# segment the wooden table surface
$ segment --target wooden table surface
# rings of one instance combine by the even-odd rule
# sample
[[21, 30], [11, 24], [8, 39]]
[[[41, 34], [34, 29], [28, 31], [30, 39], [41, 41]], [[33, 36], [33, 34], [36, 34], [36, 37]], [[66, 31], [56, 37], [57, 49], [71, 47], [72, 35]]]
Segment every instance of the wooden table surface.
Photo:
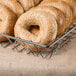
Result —
[[5, 49], [1, 47], [0, 48], [0, 76], [76, 76], [76, 39], [72, 40], [72, 42], [68, 44], [68, 45], [57, 51], [55, 55], [52, 55], [54, 56], [50, 59], [43, 59], [42, 57], [38, 57], [31, 55], [27, 55], [26, 52], [18, 53], [17, 51], [13, 51], [12, 52], [11, 47], [9, 47]]

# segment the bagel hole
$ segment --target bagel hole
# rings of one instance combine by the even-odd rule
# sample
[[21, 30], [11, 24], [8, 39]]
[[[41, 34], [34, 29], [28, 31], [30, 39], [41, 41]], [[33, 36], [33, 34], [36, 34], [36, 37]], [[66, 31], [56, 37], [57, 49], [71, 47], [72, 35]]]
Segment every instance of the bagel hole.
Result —
[[40, 28], [38, 25], [30, 25], [29, 30], [29, 32], [35, 35], [38, 35]]

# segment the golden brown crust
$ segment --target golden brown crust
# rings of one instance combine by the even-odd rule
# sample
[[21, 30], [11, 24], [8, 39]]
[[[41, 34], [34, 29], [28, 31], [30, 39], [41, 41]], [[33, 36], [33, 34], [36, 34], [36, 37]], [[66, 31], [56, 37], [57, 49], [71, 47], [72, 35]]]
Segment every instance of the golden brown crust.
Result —
[[34, 3], [33, 0], [18, 0], [21, 4], [23, 7], [25, 11], [25, 12], [29, 10], [30, 8], [34, 7]]
[[36, 5], [40, 4], [41, 1], [44, 1], [42, 0], [33, 0], [34, 2], [35, 7]]
[[[14, 26], [17, 19], [16, 15], [8, 8], [5, 6], [1, 4], [0, 5], [0, 33], [3, 33], [7, 35], [14, 35]], [[8, 40], [6, 38], [2, 37], [0, 37], [0, 42], [3, 41]]]
[[74, 17], [74, 19], [72, 20], [76, 21], [76, 0], [62, 0], [64, 1], [70, 5], [73, 11]]
[[63, 1], [57, 0], [47, 0], [43, 1], [40, 5], [41, 6], [52, 6], [57, 8], [63, 12], [66, 18], [66, 23], [65, 21], [66, 28], [70, 27], [71, 24], [73, 19], [73, 13], [69, 5]]
[[[55, 40], [57, 33], [57, 23], [55, 19], [52, 15], [47, 15], [48, 13], [40, 11], [36, 11], [32, 10], [34, 11], [29, 11], [22, 15], [18, 20], [15, 26], [14, 32], [15, 30], [15, 36], [21, 38], [21, 39], [30, 40], [34, 42], [36, 42], [40, 44], [48, 45], [50, 43]], [[37, 35], [32, 34], [30, 30], [29, 32], [29, 29], [31, 25], [35, 25], [34, 26], [38, 25], [40, 29], [39, 30], [39, 34]], [[31, 49], [32, 47], [34, 51], [34, 46], [32, 45], [30, 45]]]
[[25, 12], [32, 8], [33, 7], [39, 4], [42, 0], [18, 0], [22, 5], [25, 11]]
[[[64, 33], [65, 29], [65, 24], [64, 26], [65, 21], [65, 17], [63, 13], [58, 9], [54, 7], [46, 6], [39, 6], [41, 7], [37, 7], [33, 8], [34, 10], [39, 11], [47, 12], [55, 17], [57, 21], [58, 25], [58, 36]], [[34, 31], [33, 32], [37, 32], [37, 30], [35, 31], [33, 28]], [[31, 8], [31, 10], [32, 10], [32, 9]]]
[[17, 0], [0, 0], [0, 3], [10, 8], [18, 17], [22, 14], [23, 14], [24, 11], [22, 7]]

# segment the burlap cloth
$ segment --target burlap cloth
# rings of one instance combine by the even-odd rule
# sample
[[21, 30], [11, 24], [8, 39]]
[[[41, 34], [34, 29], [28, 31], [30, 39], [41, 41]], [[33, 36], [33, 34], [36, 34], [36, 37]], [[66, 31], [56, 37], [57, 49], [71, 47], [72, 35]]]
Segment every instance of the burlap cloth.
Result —
[[76, 39], [75, 39], [65, 47], [57, 51], [55, 55], [52, 55], [54, 56], [50, 59], [43, 59], [42, 57], [38, 57], [31, 55], [27, 55], [26, 52], [21, 53], [15, 52], [17, 51], [13, 51], [12, 52], [11, 47], [9, 47], [6, 49], [5, 49], [1, 47], [0, 48], [0, 76], [76, 76]]

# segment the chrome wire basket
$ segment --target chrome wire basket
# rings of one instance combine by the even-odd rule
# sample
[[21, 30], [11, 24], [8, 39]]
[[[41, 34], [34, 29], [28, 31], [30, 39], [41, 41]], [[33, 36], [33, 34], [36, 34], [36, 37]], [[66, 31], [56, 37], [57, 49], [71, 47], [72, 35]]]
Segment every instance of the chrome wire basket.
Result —
[[[18, 38], [10, 36], [0, 33], [0, 36], [3, 36], [7, 38], [9, 40], [6, 42], [1, 42], [0, 45], [5, 48], [9, 47], [7, 46], [13, 46], [11, 48], [14, 50], [19, 51], [17, 52], [27, 51], [27, 54], [32, 54], [36, 56], [42, 56], [44, 58], [48, 58], [46, 57], [51, 58], [53, 54], [54, 53], [59, 49], [66, 45], [70, 42], [71, 42], [72, 39], [76, 38], [76, 23], [74, 23], [70, 28], [66, 30], [62, 36], [58, 37], [57, 37], [55, 41], [49, 45], [48, 46], [36, 43], [32, 41], [25, 40]], [[30, 44], [35, 46], [37, 49], [38, 50], [37, 46], [38, 47], [41, 47], [46, 49], [44, 50], [40, 50], [36, 52], [31, 51], [33, 50], [28, 49], [28, 45], [25, 49], [20, 43], [19, 45], [18, 41], [20, 41], [24, 43]]]

